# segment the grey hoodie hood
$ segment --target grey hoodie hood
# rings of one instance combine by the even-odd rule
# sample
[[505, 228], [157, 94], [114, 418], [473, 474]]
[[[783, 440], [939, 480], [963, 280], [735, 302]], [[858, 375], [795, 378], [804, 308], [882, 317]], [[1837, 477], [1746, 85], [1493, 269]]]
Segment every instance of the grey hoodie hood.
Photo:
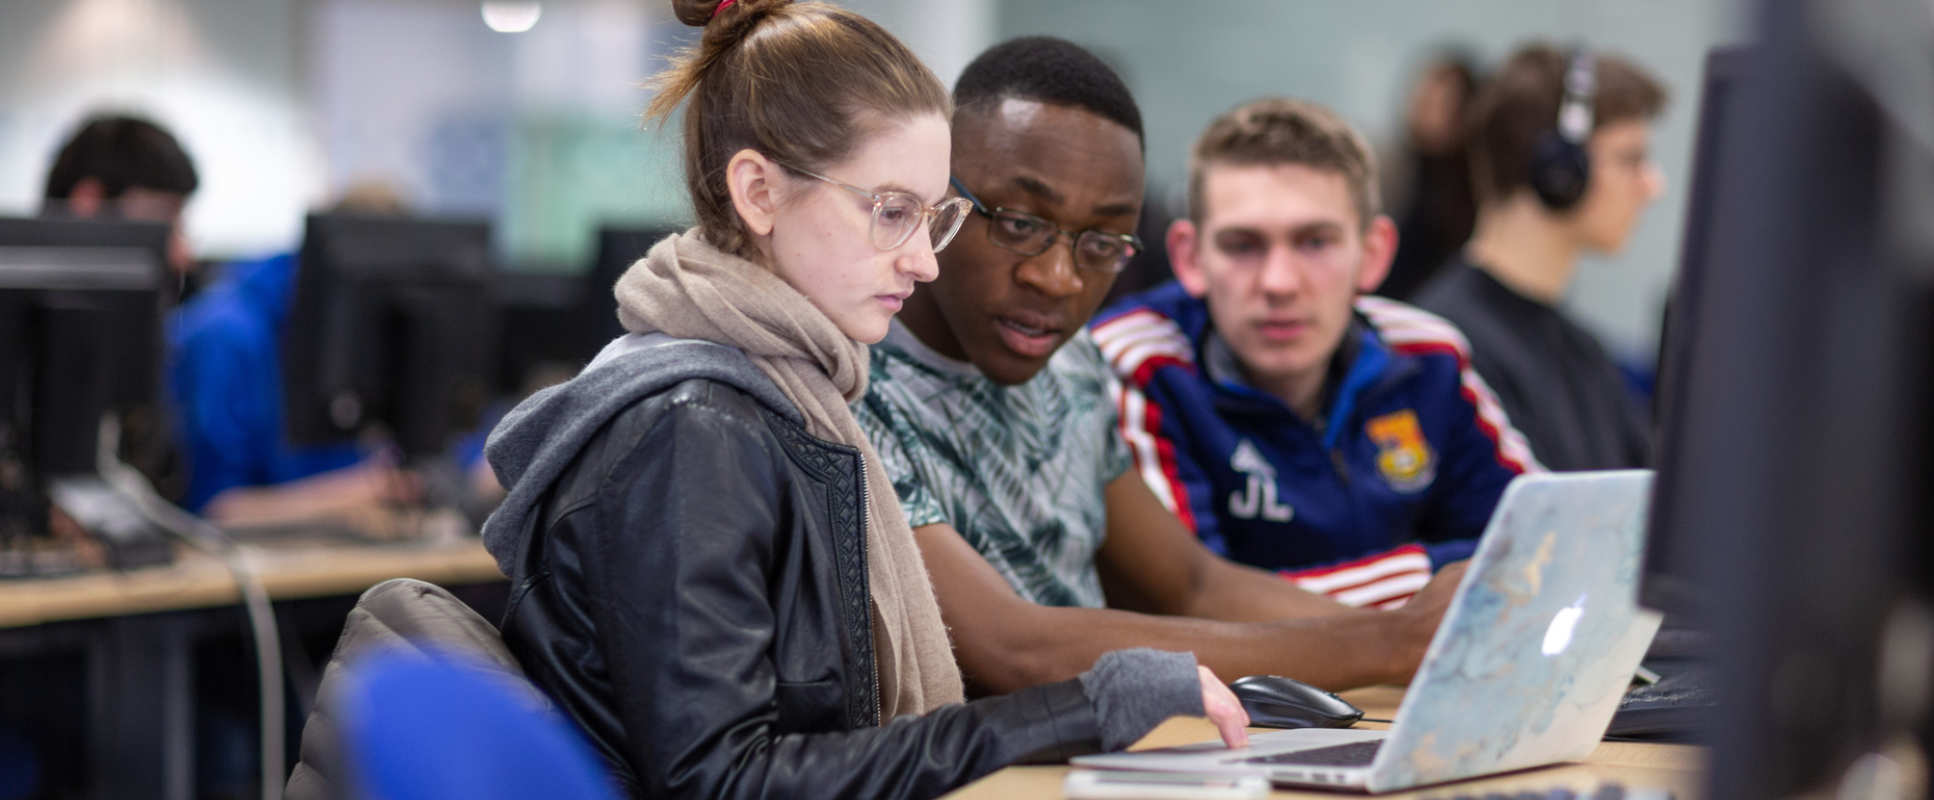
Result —
[[688, 379], [703, 378], [722, 382], [749, 393], [771, 410], [795, 422], [803, 421], [800, 412], [770, 379], [739, 349], [713, 342], [671, 337], [660, 333], [630, 334], [614, 339], [576, 378], [533, 394], [509, 412], [488, 436], [484, 454], [501, 484], [509, 489], [506, 498], [482, 525], [482, 540], [504, 574], [509, 575], [531, 525], [530, 515], [542, 497], [598, 430], [616, 415], [639, 400]]

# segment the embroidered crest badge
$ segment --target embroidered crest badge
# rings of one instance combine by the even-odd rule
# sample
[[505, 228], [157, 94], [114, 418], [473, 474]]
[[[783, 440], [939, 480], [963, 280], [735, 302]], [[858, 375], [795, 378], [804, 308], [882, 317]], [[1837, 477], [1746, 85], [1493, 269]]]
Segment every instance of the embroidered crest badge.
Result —
[[1367, 422], [1366, 432], [1379, 451], [1377, 458], [1378, 469], [1388, 484], [1400, 491], [1410, 492], [1426, 488], [1434, 479], [1435, 457], [1423, 435], [1419, 421], [1414, 411], [1406, 410], [1376, 417]]

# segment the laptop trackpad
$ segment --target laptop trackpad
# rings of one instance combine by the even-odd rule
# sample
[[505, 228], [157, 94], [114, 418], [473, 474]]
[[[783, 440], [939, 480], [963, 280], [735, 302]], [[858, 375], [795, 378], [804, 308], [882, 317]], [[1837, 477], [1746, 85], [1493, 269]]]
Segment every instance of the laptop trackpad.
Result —
[[[1112, 760], [1127, 756], [1181, 756], [1212, 757], [1224, 763], [1234, 763], [1284, 753], [1320, 749], [1369, 741], [1380, 742], [1389, 735], [1387, 730], [1309, 728], [1252, 733], [1247, 748], [1229, 749], [1219, 739], [1186, 745], [1140, 750], [1129, 753], [1110, 754]], [[1092, 756], [1078, 759], [1082, 761], [1096, 759]]]
[[[1274, 779], [1278, 769], [1305, 765], [1309, 762], [1271, 763], [1278, 754], [1328, 750], [1339, 746], [1366, 749], [1381, 743], [1389, 733], [1384, 730], [1310, 728], [1251, 733], [1248, 747], [1231, 750], [1216, 740], [1175, 747], [1157, 748], [1132, 752], [1078, 756], [1072, 760], [1077, 765], [1109, 768], [1166, 771], [1269, 775]], [[1350, 765], [1330, 763], [1326, 767], [1352, 769]], [[1355, 757], [1367, 766], [1370, 758], [1359, 754]]]
[[1269, 755], [1253, 756], [1241, 759], [1242, 763], [1276, 766], [1305, 766], [1370, 767], [1384, 740], [1378, 739], [1307, 749], [1300, 749]]

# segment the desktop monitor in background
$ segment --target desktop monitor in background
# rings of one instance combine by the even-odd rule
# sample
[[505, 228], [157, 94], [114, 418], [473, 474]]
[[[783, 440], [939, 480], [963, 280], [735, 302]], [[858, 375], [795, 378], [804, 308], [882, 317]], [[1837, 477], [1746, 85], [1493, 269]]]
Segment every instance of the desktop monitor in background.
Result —
[[1888, 783], [1912, 771], [1881, 753], [1909, 753], [1927, 763], [1929, 698], [1934, 692], [1934, 620], [1929, 553], [1934, 527], [1934, 315], [1930, 315], [1934, 202], [1934, 108], [1909, 78], [1926, 75], [1931, 47], [1923, 6], [1768, 0], [1760, 4], [1763, 34], [1745, 71], [1708, 98], [1707, 119], [1723, 117], [1701, 149], [1689, 229], [1698, 235], [1681, 270], [1698, 284], [1682, 288], [1679, 363], [1668, 366], [1669, 391], [1645, 600], [1673, 612], [1693, 610], [1710, 626], [1719, 658], [1710, 797], [1771, 798], [1867, 785], [1865, 796], [1898, 796]]
[[294, 295], [282, 344], [284, 400], [289, 437], [297, 445], [342, 442], [374, 431], [385, 434], [413, 464], [434, 459], [474, 426], [491, 395], [498, 330], [492, 284], [495, 280], [489, 224], [483, 222], [346, 214], [312, 214], [307, 218]]
[[152, 257], [161, 263], [153, 285], [139, 294], [97, 298], [102, 302], [113, 302], [122, 312], [105, 319], [112, 330], [105, 338], [115, 340], [116, 378], [110, 387], [111, 399], [117, 409], [153, 408], [160, 389], [163, 344], [159, 334], [162, 310], [173, 304], [178, 288], [174, 275], [165, 269], [170, 227], [158, 222], [44, 217], [32, 218], [0, 217], [0, 247], [67, 251], [86, 250], [96, 254], [73, 258], [98, 262], [108, 250], [138, 259]]
[[585, 333], [594, 322], [585, 318], [579, 307], [583, 279], [580, 274], [563, 272], [501, 271], [494, 287], [501, 329], [515, 334], [503, 336], [498, 353], [496, 388], [497, 397], [518, 400], [540, 387], [572, 376], [592, 359], [597, 350], [588, 343]]
[[[166, 559], [166, 543], [158, 544], [145, 525], [130, 522], [126, 514], [97, 515], [102, 505], [86, 499], [98, 495], [102, 420], [153, 419], [158, 416], [163, 304], [168, 277], [165, 257], [168, 227], [160, 224], [0, 218], [0, 541], [47, 535], [49, 499], [66, 497], [79, 505], [62, 504], [67, 513], [99, 536], [112, 565], [131, 566]], [[127, 459], [125, 439], [115, 456]], [[72, 494], [84, 482], [87, 492]], [[0, 571], [12, 571], [11, 559]]]
[[[1735, 152], [1721, 146], [1722, 142], [1737, 140], [1743, 133], [1728, 128], [1739, 124], [1739, 85], [1747, 79], [1753, 52], [1743, 46], [1714, 49], [1706, 58], [1698, 108], [1697, 127], [1679, 261], [1661, 339], [1655, 411], [1658, 428], [1654, 451], [1657, 466], [1669, 473], [1690, 445], [1684, 423], [1686, 391], [1704, 365], [1697, 363], [1694, 351], [1710, 264], [1714, 259], [1712, 229], [1718, 209], [1718, 180]], [[1701, 613], [1697, 534], [1676, 523], [1686, 493], [1697, 488], [1684, 481], [1662, 480], [1654, 485], [1641, 596], [1643, 604], [1671, 615], [1669, 625], [1699, 625]]]
[[680, 229], [667, 226], [632, 227], [605, 225], [598, 229], [595, 260], [577, 273], [503, 272], [496, 287], [503, 328], [519, 334], [505, 338], [500, 354], [498, 389], [502, 396], [520, 398], [536, 388], [570, 377], [589, 363], [608, 342], [624, 333], [617, 320], [612, 289], [619, 276], [655, 244]]
[[590, 326], [582, 332], [592, 356], [613, 339], [625, 333], [616, 316], [616, 301], [612, 292], [619, 277], [634, 263], [645, 256], [653, 245], [675, 233], [680, 233], [685, 229], [668, 225], [629, 227], [607, 225], [599, 229], [596, 261], [584, 278], [584, 288], [580, 298], [580, 310]]

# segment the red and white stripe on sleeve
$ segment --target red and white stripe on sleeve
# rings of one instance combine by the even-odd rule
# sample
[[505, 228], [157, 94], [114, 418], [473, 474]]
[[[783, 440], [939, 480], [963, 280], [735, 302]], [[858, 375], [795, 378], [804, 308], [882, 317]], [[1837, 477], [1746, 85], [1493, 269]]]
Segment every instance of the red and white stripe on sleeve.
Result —
[[1429, 556], [1423, 546], [1413, 543], [1380, 553], [1331, 566], [1280, 572], [1281, 576], [1307, 591], [1326, 595], [1345, 605], [1386, 609], [1399, 607], [1429, 582], [1432, 573]]
[[1414, 355], [1441, 354], [1453, 356], [1458, 366], [1462, 396], [1475, 410], [1478, 427], [1495, 444], [1497, 461], [1517, 473], [1544, 471], [1532, 453], [1527, 440], [1511, 423], [1492, 390], [1470, 363], [1468, 341], [1449, 321], [1413, 306], [1385, 298], [1366, 295], [1358, 298], [1355, 305], [1377, 331], [1380, 338], [1395, 352]]
[[1095, 327], [1091, 334], [1117, 378], [1116, 393], [1121, 432], [1133, 456], [1138, 472], [1153, 494], [1193, 532], [1197, 526], [1178, 470], [1172, 443], [1160, 433], [1162, 414], [1160, 406], [1149, 402], [1141, 389], [1146, 386], [1154, 370], [1166, 365], [1192, 364], [1193, 356], [1187, 339], [1175, 322], [1149, 309], [1128, 312]]

